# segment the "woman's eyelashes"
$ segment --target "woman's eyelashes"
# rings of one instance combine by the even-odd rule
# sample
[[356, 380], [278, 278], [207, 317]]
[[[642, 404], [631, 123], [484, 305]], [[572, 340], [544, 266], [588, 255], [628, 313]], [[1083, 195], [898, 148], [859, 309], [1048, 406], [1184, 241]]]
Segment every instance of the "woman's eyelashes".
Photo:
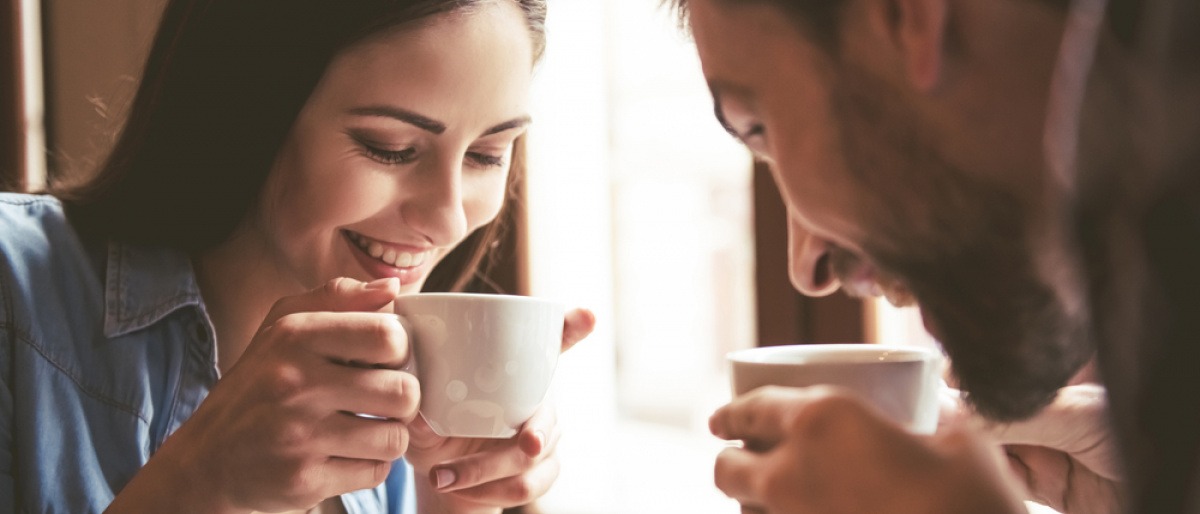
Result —
[[368, 157], [383, 164], [393, 165], [406, 164], [415, 161], [417, 152], [415, 148], [411, 147], [396, 151], [382, 149], [366, 143], [361, 143], [364, 151]]
[[468, 152], [465, 157], [477, 167], [482, 168], [500, 168], [505, 167], [507, 163], [503, 154], [493, 154], [485, 152]]
[[[399, 150], [391, 150], [384, 147], [389, 146], [380, 144], [360, 136], [354, 136], [353, 138], [361, 148], [363, 152], [368, 158], [385, 165], [401, 165], [413, 163], [420, 158], [420, 153], [416, 146], [409, 146]], [[501, 150], [494, 151], [472, 150], [465, 153], [464, 158], [466, 166], [479, 169], [502, 168], [507, 165], [506, 152]]]

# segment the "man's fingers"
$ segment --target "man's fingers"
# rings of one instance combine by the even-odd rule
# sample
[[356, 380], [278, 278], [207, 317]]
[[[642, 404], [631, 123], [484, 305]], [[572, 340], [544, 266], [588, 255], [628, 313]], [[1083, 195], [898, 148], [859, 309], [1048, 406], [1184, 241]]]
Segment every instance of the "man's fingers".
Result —
[[1069, 454], [1098, 475], [1113, 480], [1119, 480], [1121, 476], [1107, 414], [1107, 400], [1104, 388], [1093, 383], [1064, 387], [1052, 403], [1032, 418], [1008, 424], [982, 423], [978, 425], [982, 430], [1001, 444], [1014, 445], [1040, 446]]
[[714, 479], [716, 487], [726, 495], [736, 500], [745, 507], [753, 507], [761, 504], [761, 488], [758, 484], [762, 471], [764, 455], [739, 448], [727, 448], [720, 453], [717, 458], [714, 471]]
[[1067, 504], [1066, 497], [1070, 490], [1070, 485], [1067, 481], [1070, 477], [1072, 464], [1069, 456], [1061, 452], [1034, 446], [1008, 446], [1006, 450], [1007, 457], [1020, 478], [1024, 480], [1029, 495], [1029, 499], [1060, 510]]
[[263, 323], [264, 327], [272, 325], [278, 319], [289, 314], [301, 312], [329, 312], [376, 311], [387, 305], [399, 294], [400, 288], [399, 280], [395, 278], [386, 278], [365, 283], [350, 278], [340, 277], [331, 280], [319, 287], [303, 294], [282, 298], [274, 304]]
[[568, 312], [564, 319], [564, 326], [561, 352], [565, 352], [577, 343], [587, 337], [595, 329], [596, 319], [594, 313], [586, 309], [575, 309]]
[[709, 420], [710, 431], [718, 437], [728, 440], [745, 440], [749, 445], [751, 442], [771, 445], [782, 438], [789, 424], [809, 400], [812, 395], [808, 388], [803, 389], [766, 386], [755, 390], [741, 396], [716, 411]]

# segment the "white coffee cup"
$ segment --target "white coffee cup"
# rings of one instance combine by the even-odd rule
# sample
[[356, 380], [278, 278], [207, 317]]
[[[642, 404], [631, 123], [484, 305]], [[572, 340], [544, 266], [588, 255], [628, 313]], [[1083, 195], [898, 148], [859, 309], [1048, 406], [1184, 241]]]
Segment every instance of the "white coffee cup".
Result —
[[560, 352], [564, 320], [564, 307], [557, 302], [525, 296], [455, 293], [420, 293], [399, 296], [394, 300], [395, 310], [407, 330], [413, 355], [407, 368], [418, 376], [421, 389], [420, 414], [437, 434], [446, 437], [506, 438], [514, 436], [521, 425], [533, 415], [547, 394]]
[[800, 387], [819, 385], [833, 385], [842, 387], [859, 396], [890, 419], [914, 433], [931, 435], [937, 428], [942, 356], [933, 350], [916, 347], [874, 344], [811, 344], [763, 347], [732, 352], [727, 356], [731, 365], [733, 394], [738, 396], [765, 385]]

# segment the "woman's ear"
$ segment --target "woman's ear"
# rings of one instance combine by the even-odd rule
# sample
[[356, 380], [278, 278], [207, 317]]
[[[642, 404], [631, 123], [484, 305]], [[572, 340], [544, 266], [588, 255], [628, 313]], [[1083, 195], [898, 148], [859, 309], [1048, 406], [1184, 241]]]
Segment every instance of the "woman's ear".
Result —
[[935, 88], [942, 78], [946, 43], [948, 0], [884, 0], [888, 5], [894, 39], [899, 48], [907, 76], [912, 86], [919, 91], [927, 92]]

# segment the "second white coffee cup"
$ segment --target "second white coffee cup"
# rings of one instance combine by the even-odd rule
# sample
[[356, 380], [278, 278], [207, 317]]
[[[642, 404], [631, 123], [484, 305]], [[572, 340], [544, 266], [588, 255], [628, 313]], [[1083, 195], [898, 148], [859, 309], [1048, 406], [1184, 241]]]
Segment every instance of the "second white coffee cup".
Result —
[[820, 385], [834, 385], [847, 389], [872, 405], [890, 419], [914, 433], [931, 434], [936, 430], [938, 420], [939, 392], [941, 385], [941, 355], [931, 350], [917, 347], [874, 344], [810, 344], [762, 347], [733, 352], [728, 355], [734, 396], [739, 396], [759, 387], [770, 385], [797, 387]]

